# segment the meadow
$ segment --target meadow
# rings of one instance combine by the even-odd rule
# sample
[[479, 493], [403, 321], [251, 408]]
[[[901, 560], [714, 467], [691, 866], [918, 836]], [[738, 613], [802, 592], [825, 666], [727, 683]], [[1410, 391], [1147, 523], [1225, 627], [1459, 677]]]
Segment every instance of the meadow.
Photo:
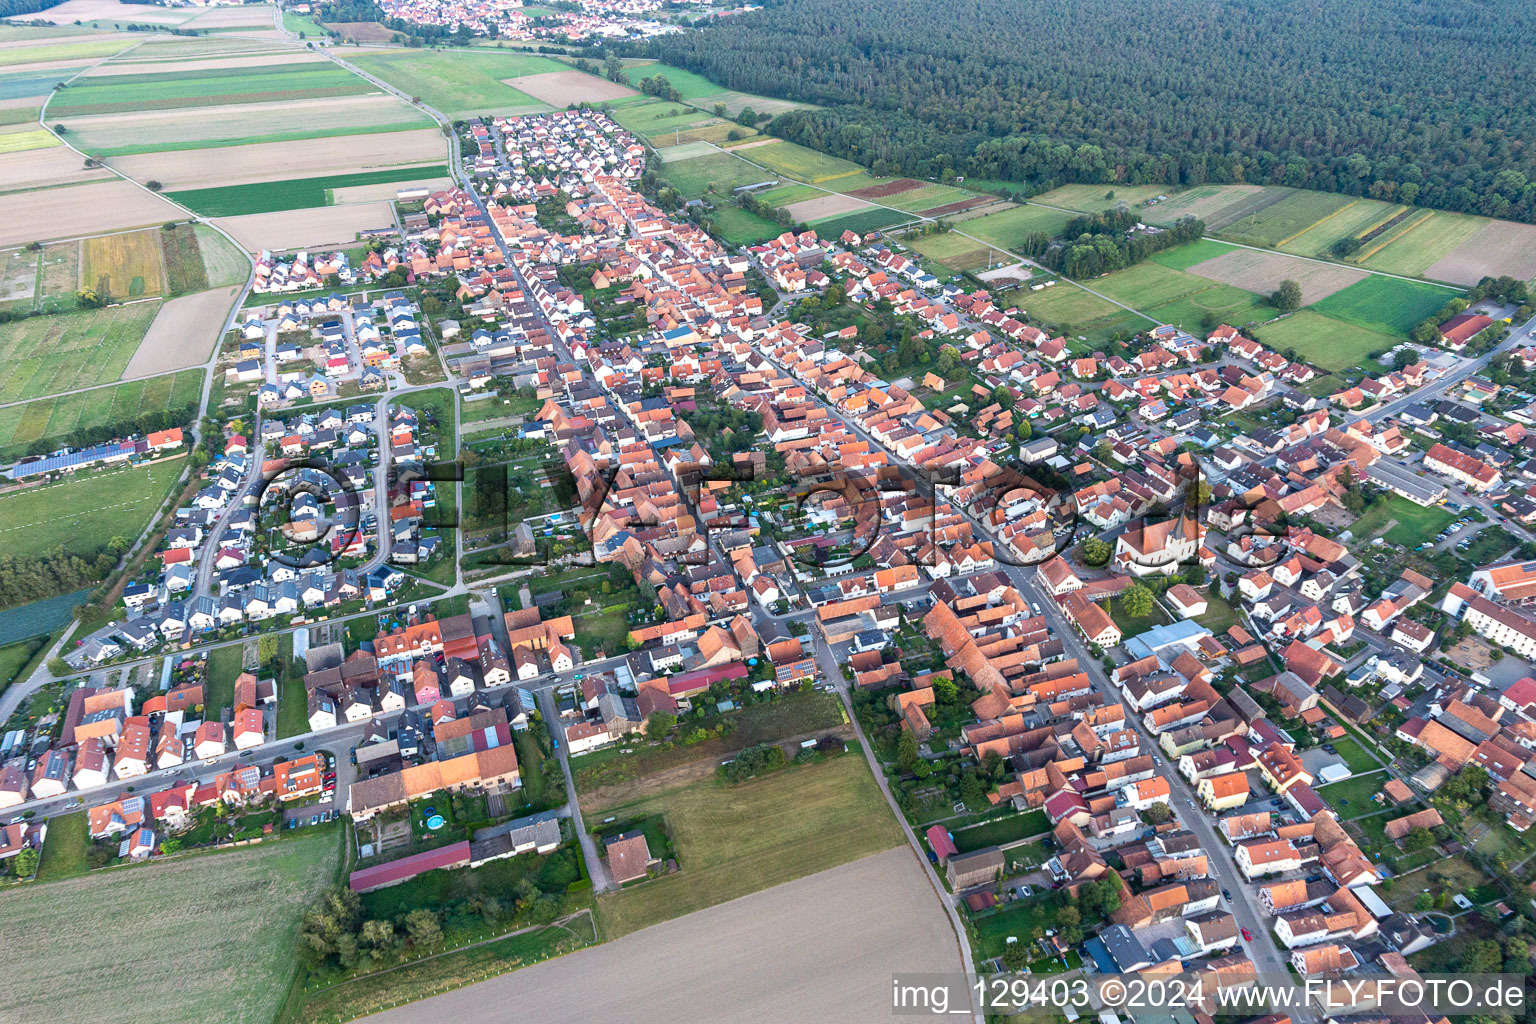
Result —
[[903, 239], [903, 244], [925, 257], [953, 271], [968, 271], [986, 267], [990, 255], [995, 258], [995, 251], [969, 237], [952, 232], [946, 232], [934, 235]]
[[1013, 249], [1022, 243], [1029, 234], [1040, 232], [1053, 236], [1074, 218], [1072, 214], [1036, 206], [1019, 206], [966, 220], [963, 224], [964, 232], [1003, 249]]
[[61, 546], [78, 553], [94, 553], [115, 535], [135, 540], [183, 473], [184, 459], [176, 459], [141, 468], [104, 469], [70, 476], [62, 482], [0, 496], [0, 545], [10, 554], [40, 554]]
[[864, 167], [787, 141], [774, 141], [760, 146], [754, 146], [740, 154], [746, 159], [794, 179], [815, 184], [824, 184], [855, 175], [864, 174]]
[[116, 75], [81, 79], [58, 92], [49, 105], [49, 117], [231, 104], [304, 99], [375, 92], [377, 87], [334, 65], [299, 64], [213, 69], [176, 74]]
[[1095, 213], [1107, 211], [1123, 204], [1135, 208], [1149, 198], [1170, 193], [1170, 187], [1159, 185], [1119, 185], [1075, 184], [1062, 186], [1032, 198], [1029, 202], [1084, 212]]
[[1222, 229], [1221, 236], [1242, 243], [1274, 248], [1282, 246], [1324, 219], [1352, 205], [1352, 200], [1348, 197], [1313, 191], [1295, 191], [1273, 204]]
[[148, 229], [143, 231], [119, 233], [88, 238], [82, 242], [82, 286], [95, 290], [102, 299], [120, 300], [165, 294], [166, 284], [159, 229]]
[[[1433, 211], [1407, 231], [1395, 233], [1378, 251], [1360, 257], [1361, 265], [1391, 273], [1434, 276], [1428, 272], [1441, 259], [1475, 236], [1488, 225], [1505, 223], [1472, 216], [1441, 211]], [[1495, 261], [1488, 266], [1489, 272], [1509, 272]], [[1511, 233], [1518, 234], [1524, 226], [1510, 224]]]
[[166, 193], [172, 198], [202, 215], [214, 217], [287, 211], [329, 205], [328, 190], [364, 185], [412, 181], [418, 179], [448, 177], [448, 167], [439, 164], [395, 168], [386, 170], [186, 190]]
[[34, 443], [42, 442], [53, 448], [78, 428], [117, 423], [129, 424], [142, 412], [149, 409], [180, 408], [196, 402], [201, 392], [204, 370], [188, 369], [147, 379], [8, 406], [0, 407], [0, 460], [12, 460], [25, 454]]
[[643, 79], [662, 75], [673, 86], [684, 101], [694, 101], [726, 91], [723, 87], [698, 74], [679, 68], [657, 63], [650, 63], [627, 67], [624, 72], [626, 79], [631, 86], [638, 88]]
[[625, 818], [661, 814], [675, 846], [681, 872], [603, 897], [597, 907], [605, 938], [612, 939], [647, 926], [807, 875], [901, 844], [902, 835], [860, 753], [854, 750], [822, 763], [791, 768], [733, 787], [712, 778], [681, 786], [612, 810]]
[[0, 403], [35, 398], [117, 379], [146, 333], [160, 304], [153, 302], [140, 303], [40, 317], [0, 324], [0, 362], [8, 368], [0, 383]]
[[1372, 353], [1385, 351], [1398, 343], [1399, 339], [1373, 330], [1326, 316], [1312, 310], [1301, 310], [1262, 328], [1258, 335], [1263, 344], [1278, 351], [1294, 351], [1299, 359], [1330, 371], [1343, 371], [1359, 368], [1374, 371], [1373, 367], [1362, 366]]
[[719, 123], [717, 118], [696, 108], [675, 102], [655, 99], [622, 105], [612, 112], [613, 119], [625, 129], [649, 139], [656, 139], [660, 145], [670, 142], [674, 133], [685, 131], [699, 126]]
[[1433, 314], [1458, 293], [1438, 286], [1376, 275], [1372, 275], [1313, 304], [1310, 308], [1329, 317], [1372, 330], [1390, 334], [1406, 335], [1415, 325]]
[[[169, 1020], [216, 1020], [238, 1024], [270, 1024], [291, 981], [300, 918], [319, 892], [335, 881], [342, 849], [338, 831], [329, 830], [223, 853], [180, 858], [45, 884], [30, 884], [0, 895], [0, 935], [14, 960], [30, 965], [0, 990], [0, 1018], [20, 1024], [88, 1019], [105, 1024], [131, 1024], [145, 1019], [146, 999], [153, 1002], [155, 1018]], [[125, 996], [123, 978], [145, 987], [142, 992]], [[127, 933], [119, 925], [133, 922]]]
[[728, 195], [733, 189], [742, 185], [771, 180], [772, 172], [725, 153], [712, 154], [666, 163], [656, 170], [686, 198], [696, 198], [708, 194], [712, 183], [719, 194]]
[[429, 51], [375, 52], [349, 56], [349, 61], [361, 69], [384, 80], [450, 117], [458, 118], [490, 113], [531, 113], [549, 110], [549, 106], [505, 84], [501, 80], [531, 74], [568, 70], [567, 66], [547, 57], [511, 52], [463, 51]]
[[1040, 321], [1067, 335], [1087, 337], [1091, 342], [1101, 341], [1118, 332], [1135, 332], [1147, 330], [1156, 324], [1149, 318], [1129, 311], [1062, 280], [1053, 287], [1036, 292], [1020, 289], [1007, 294], [1004, 301], [1022, 308], [1032, 320]]
[[775, 222], [759, 216], [739, 207], [722, 203], [711, 215], [719, 235], [731, 244], [740, 245], [754, 244], [776, 236], [785, 230]]
[[1106, 296], [1146, 313], [1159, 322], [1172, 324], [1197, 333], [1208, 314], [1219, 320], [1237, 325], [1262, 317], [1264, 307], [1258, 295], [1230, 285], [1217, 283], [1149, 261], [1092, 281], [1089, 286]]
[[1208, 238], [1203, 238], [1190, 243], [1156, 253], [1149, 257], [1150, 261], [1164, 267], [1179, 271], [1186, 270], [1197, 264], [1226, 254], [1234, 250], [1233, 246]]

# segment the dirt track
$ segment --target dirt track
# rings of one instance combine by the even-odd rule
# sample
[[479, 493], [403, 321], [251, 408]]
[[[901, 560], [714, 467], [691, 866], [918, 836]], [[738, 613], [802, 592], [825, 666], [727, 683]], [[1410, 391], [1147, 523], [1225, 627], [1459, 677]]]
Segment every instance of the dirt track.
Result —
[[881, 1021], [890, 1019], [892, 973], [959, 973], [962, 969], [955, 936], [910, 847], [903, 846], [651, 927], [618, 940], [363, 1019], [378, 1024], [420, 1024], [447, 1020], [459, 1024], [499, 1024], [514, 1019], [550, 1024], [657, 1021], [766, 1022], [793, 1021], [819, 1022]]

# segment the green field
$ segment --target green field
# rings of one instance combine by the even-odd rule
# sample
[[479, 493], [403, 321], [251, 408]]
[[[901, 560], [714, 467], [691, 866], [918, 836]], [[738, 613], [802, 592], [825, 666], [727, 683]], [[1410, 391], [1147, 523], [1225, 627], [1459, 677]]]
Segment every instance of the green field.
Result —
[[27, 319], [0, 324], [0, 365], [7, 367], [0, 379], [0, 403], [45, 396], [118, 379], [147, 331], [160, 305], [152, 301]]
[[637, 89], [641, 80], [661, 75], [675, 88], [682, 99], [686, 101], [692, 101], [726, 91], [723, 87], [701, 76], [683, 69], [657, 63], [628, 67], [624, 73], [629, 84]]
[[1156, 253], [1149, 257], [1149, 261], [1173, 270], [1182, 271], [1197, 264], [1222, 255], [1233, 250], [1233, 246], [1211, 239], [1203, 238], [1190, 243]]
[[1262, 328], [1260, 341], [1276, 351], [1294, 350], [1299, 358], [1329, 371], [1342, 371], [1359, 368], [1372, 353], [1385, 351], [1398, 343], [1399, 339], [1353, 324], [1346, 323], [1310, 310], [1303, 310]]
[[[153, 992], [154, 1020], [214, 1020], [236, 1024], [271, 1024], [293, 977], [300, 918], [320, 891], [335, 881], [342, 845], [335, 829], [218, 854], [171, 859], [129, 869], [98, 872], [84, 878], [18, 887], [0, 896], [0, 934], [14, 961], [29, 965], [0, 989], [0, 1019], [18, 1024], [80, 1020], [123, 1022], [147, 1019], [142, 999], [124, 999], [123, 979], [130, 977]], [[44, 865], [48, 865], [60, 820], [53, 821], [45, 848]], [[132, 942], [123, 941], [122, 923], [132, 921]], [[83, 833], [85, 813], [77, 814]]]
[[328, 205], [328, 190], [360, 185], [413, 181], [421, 179], [448, 177], [446, 165], [417, 165], [386, 170], [177, 191], [167, 195], [204, 216], [230, 216], [311, 208]]
[[[88, 870], [86, 854], [89, 844], [88, 814], [86, 810], [47, 819], [48, 832], [40, 859], [37, 875], [38, 882], [52, 882], [84, 875]], [[0, 909], [6, 906], [5, 902], [0, 899]]]
[[1141, 310], [1160, 322], [1173, 324], [1191, 331], [1198, 331], [1205, 316], [1210, 313], [1223, 322], [1242, 324], [1258, 317], [1262, 302], [1257, 295], [1232, 286], [1212, 282], [1203, 278], [1148, 261], [1092, 281], [1091, 287], [1112, 299]]
[[0, 49], [0, 66], [27, 64], [101, 57], [114, 54], [130, 46], [134, 41], [132, 37], [124, 35], [115, 38], [64, 42], [47, 45], [17, 47], [9, 49]]
[[1091, 213], [1103, 212], [1123, 204], [1134, 208], [1150, 198], [1171, 193], [1171, 188], [1161, 185], [1109, 185], [1076, 184], [1062, 186], [1032, 198], [1030, 202]]
[[26, 454], [32, 442], [48, 442], [52, 448], [77, 429], [108, 424], [130, 424], [145, 409], [180, 408], [199, 400], [204, 372], [201, 368], [185, 370], [110, 387], [58, 396], [0, 408], [0, 460], [8, 461]]
[[372, 84], [332, 64], [297, 63], [251, 67], [236, 67], [175, 73], [111, 75], [81, 79], [56, 93], [48, 109], [50, 117], [274, 101], [360, 94], [378, 91]]
[[502, 80], [526, 75], [569, 70], [568, 66], [546, 57], [520, 53], [454, 50], [450, 51], [372, 52], [349, 57], [350, 62], [450, 117], [465, 117], [490, 113], [532, 113], [550, 110], [549, 106], [514, 88], [503, 84]]
[[1331, 247], [1340, 239], [1359, 236], [1388, 221], [1404, 208], [1385, 202], [1362, 198], [1356, 199], [1286, 240], [1279, 249], [1300, 255], [1333, 258]]
[[882, 204], [913, 212], [920, 212], [975, 198], [976, 194], [951, 186], [935, 184], [927, 184], [915, 189], [874, 200]]
[[195, 224], [195, 229], [209, 287], [214, 288], [243, 284], [251, 274], [251, 263], [246, 254], [227, 238], [211, 226], [204, 224]]
[[912, 220], [910, 216], [896, 211], [874, 208], [825, 218], [811, 222], [820, 237], [837, 239], [845, 230], [850, 230], [858, 234], [862, 234], [883, 229], [897, 224], [906, 223]]
[[597, 908], [606, 938], [613, 939], [655, 923], [827, 869], [900, 844], [903, 837], [861, 755], [853, 750], [821, 764], [789, 767], [763, 778], [732, 787], [712, 779], [680, 786], [614, 810], [626, 817], [663, 814], [677, 852], [681, 872], [602, 897]]
[[755, 146], [740, 155], [746, 159], [789, 177], [814, 184], [836, 183], [840, 179], [864, 173], [864, 167], [787, 141], [775, 141], [759, 146]]
[[725, 153], [713, 153], [668, 163], [657, 168], [658, 173], [675, 187], [686, 198], [695, 198], [708, 194], [713, 184], [717, 194], [729, 195], [733, 188], [771, 179], [773, 173]]
[[[1384, 532], [1388, 542], [1414, 547], [1419, 543], [1434, 537], [1454, 520], [1454, 514], [1441, 507], [1425, 508], [1395, 494], [1389, 494], [1382, 497], [1365, 511], [1350, 527], [1355, 537], [1362, 540], [1372, 538]], [[1395, 523], [1389, 530], [1388, 523]]]
[[996, 251], [970, 237], [964, 236], [951, 231], [933, 235], [902, 240], [904, 245], [924, 256], [956, 271], [966, 271], [986, 267], [989, 257], [1000, 258]]
[[[669, 141], [673, 133], [708, 124], [717, 120], [712, 115], [685, 104], [656, 99], [627, 104], [614, 110], [612, 117], [621, 126], [634, 133], [664, 144]], [[665, 140], [659, 136], [669, 136]]]
[[0, 495], [0, 545], [9, 555], [38, 554], [62, 546], [71, 551], [93, 553], [115, 535], [135, 540], [181, 476], [186, 463], [180, 458], [143, 468], [100, 469], [70, 476], [62, 482]]
[[962, 230], [993, 245], [1008, 249], [1018, 246], [1030, 234], [1040, 232], [1053, 236], [1074, 218], [1072, 214], [1036, 206], [1020, 206], [966, 220], [962, 226]]
[[1086, 337], [1093, 341], [1100, 341], [1119, 331], [1143, 331], [1155, 325], [1150, 319], [1121, 308], [1065, 281], [1060, 281], [1054, 286], [1037, 292], [1021, 289], [1008, 293], [1007, 301], [1024, 309], [1030, 318], [1052, 326], [1064, 334]]
[[711, 215], [719, 235], [727, 242], [738, 245], [754, 244], [776, 236], [785, 230], [775, 222], [759, 216], [744, 209], [722, 203]]
[[1392, 273], [1422, 275], [1436, 262], [1478, 232], [1488, 221], [1484, 218], [1435, 210], [1431, 216], [1417, 223], [1409, 230], [1395, 233], [1385, 246], [1378, 251], [1362, 258], [1363, 266]]
[[1311, 228], [1324, 218], [1343, 210], [1354, 202], [1350, 197], [1314, 191], [1295, 191], [1277, 202], [1231, 224], [1221, 230], [1221, 236], [1242, 243], [1277, 248]]
[[1380, 794], [1381, 788], [1389, 778], [1383, 772], [1361, 775], [1356, 775], [1338, 782], [1319, 786], [1316, 792], [1338, 815], [1341, 820], [1353, 819], [1380, 810], [1382, 805], [1373, 799]]
[[1357, 326], [1386, 333], [1406, 335], [1414, 326], [1440, 309], [1456, 292], [1438, 286], [1377, 275], [1372, 275], [1312, 304], [1311, 310]]
[[775, 207], [782, 207], [806, 200], [816, 198], [825, 195], [824, 191], [813, 186], [801, 184], [790, 184], [757, 193], [758, 198]]

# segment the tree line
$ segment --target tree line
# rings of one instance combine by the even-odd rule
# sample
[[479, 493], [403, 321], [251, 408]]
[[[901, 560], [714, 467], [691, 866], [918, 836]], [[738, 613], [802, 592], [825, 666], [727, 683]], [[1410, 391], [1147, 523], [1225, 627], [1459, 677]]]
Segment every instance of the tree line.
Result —
[[1369, 4], [1354, 0], [1238, 0], [1222, 5], [1190, 5], [1179, 0], [1039, 0], [769, 0], [763, 10], [628, 48], [704, 75], [728, 88], [819, 105], [776, 116], [769, 132], [866, 165], [876, 174], [922, 177], [960, 175], [1048, 187], [1068, 182], [1184, 185], [1242, 182], [1291, 186], [1536, 222], [1536, 152], [1524, 142], [1536, 135], [1536, 101], [1525, 83], [1526, 62], [1511, 58], [1536, 29], [1536, 6], [1505, 0], [1470, 6], [1442, 0]]

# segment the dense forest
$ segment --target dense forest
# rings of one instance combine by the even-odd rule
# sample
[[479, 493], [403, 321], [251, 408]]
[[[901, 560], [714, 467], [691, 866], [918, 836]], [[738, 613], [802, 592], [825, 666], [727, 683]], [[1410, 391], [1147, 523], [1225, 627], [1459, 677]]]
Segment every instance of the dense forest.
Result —
[[0, 17], [22, 16], [39, 13], [48, 9], [59, 5], [64, 0], [0, 0]]
[[774, 134], [862, 163], [881, 175], [964, 175], [1044, 186], [1070, 182], [1199, 184], [1209, 182], [1283, 184], [1536, 222], [1536, 94], [1527, 85], [1536, 5], [1513, 0], [1469, 4], [1448, 0], [1228, 0], [1199, 4], [1176, 0], [767, 0], [766, 9], [647, 43], [646, 55], [699, 72], [729, 88], [818, 104], [821, 109], [784, 112], [769, 127]]

